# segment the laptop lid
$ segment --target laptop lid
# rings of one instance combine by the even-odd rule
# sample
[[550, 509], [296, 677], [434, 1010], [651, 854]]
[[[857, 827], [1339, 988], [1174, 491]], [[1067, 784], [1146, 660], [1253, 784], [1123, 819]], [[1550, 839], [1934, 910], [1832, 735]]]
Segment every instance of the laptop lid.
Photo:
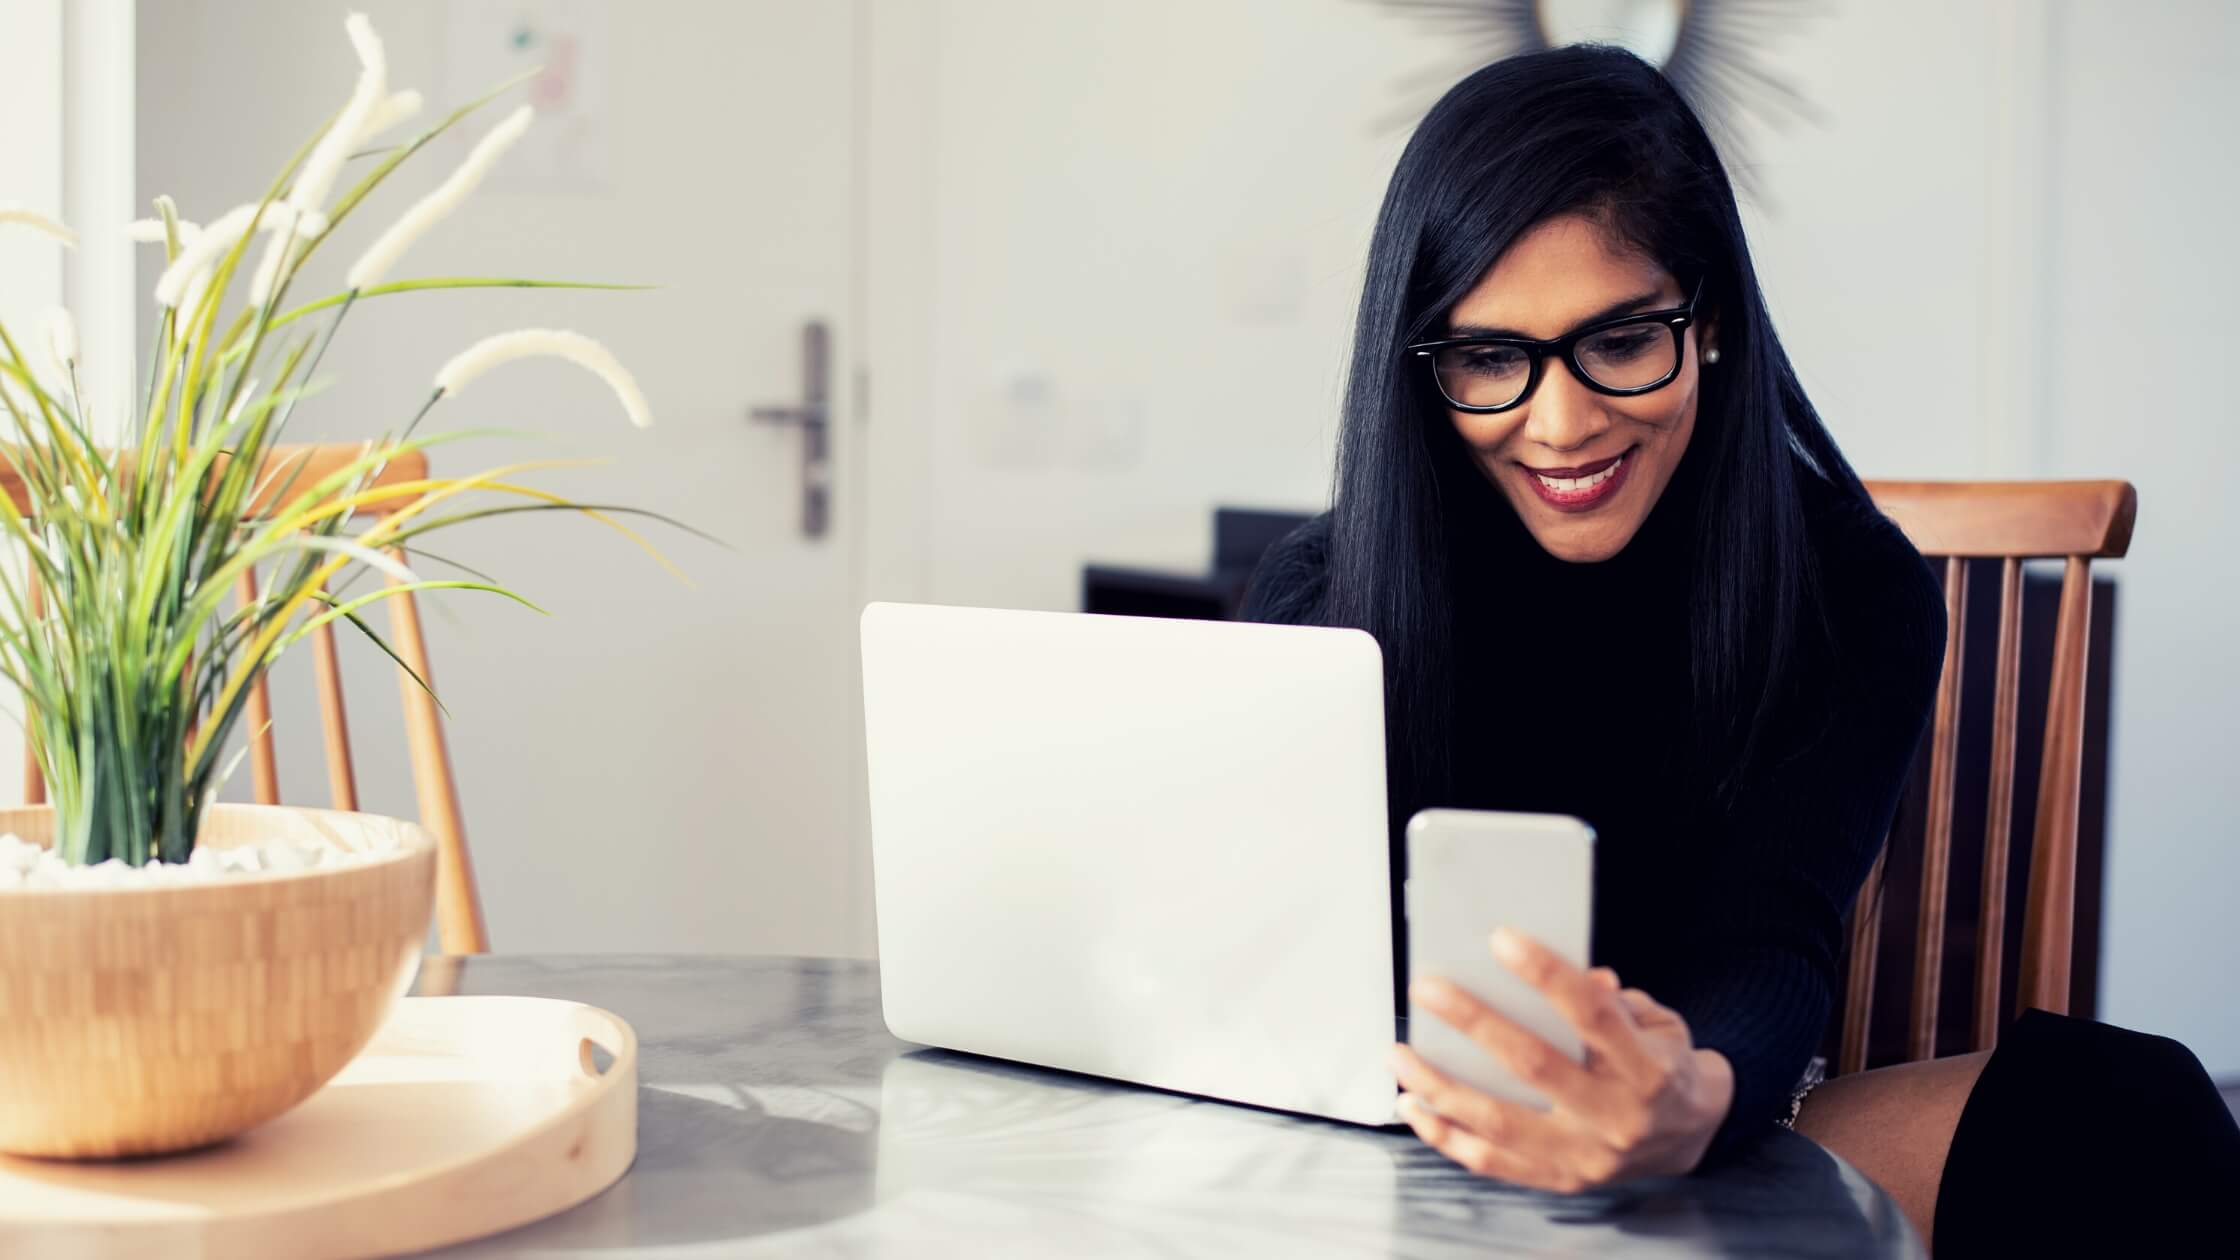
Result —
[[1395, 1087], [1384, 1060], [1393, 1036], [1392, 952], [1387, 864], [1381, 655], [1373, 637], [1356, 630], [873, 602], [861, 615], [872, 850], [885, 1019], [898, 1038], [1229, 1100], [1376, 1125], [1391, 1121]]

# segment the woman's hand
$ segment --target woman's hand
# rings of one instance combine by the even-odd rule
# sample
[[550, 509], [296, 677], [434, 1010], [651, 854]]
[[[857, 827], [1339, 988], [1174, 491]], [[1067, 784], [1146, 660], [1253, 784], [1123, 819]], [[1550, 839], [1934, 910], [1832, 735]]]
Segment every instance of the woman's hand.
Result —
[[1529, 937], [1504, 929], [1493, 933], [1492, 950], [1498, 960], [1547, 997], [1578, 1031], [1587, 1052], [1580, 1064], [1443, 979], [1420, 978], [1409, 991], [1418, 1004], [1458, 1029], [1553, 1101], [1547, 1112], [1487, 1095], [1446, 1078], [1404, 1045], [1394, 1047], [1393, 1067], [1403, 1089], [1401, 1112], [1422, 1139], [1470, 1171], [1519, 1184], [1566, 1193], [1637, 1177], [1685, 1174], [1696, 1166], [1733, 1100], [1733, 1070], [1719, 1052], [1695, 1048], [1682, 1018], [1638, 989], [1623, 989], [1610, 969], [1580, 970]]

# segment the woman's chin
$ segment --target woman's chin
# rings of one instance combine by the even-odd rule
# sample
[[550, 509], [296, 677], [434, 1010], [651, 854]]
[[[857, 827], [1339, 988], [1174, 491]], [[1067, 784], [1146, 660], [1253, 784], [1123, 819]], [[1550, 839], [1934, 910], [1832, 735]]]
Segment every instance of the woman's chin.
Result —
[[1559, 516], [1553, 520], [1543, 520], [1528, 516], [1525, 522], [1538, 543], [1552, 557], [1570, 563], [1583, 564], [1596, 563], [1612, 559], [1624, 550], [1637, 530], [1640, 521], [1633, 519], [1621, 521], [1606, 519], [1586, 520]]

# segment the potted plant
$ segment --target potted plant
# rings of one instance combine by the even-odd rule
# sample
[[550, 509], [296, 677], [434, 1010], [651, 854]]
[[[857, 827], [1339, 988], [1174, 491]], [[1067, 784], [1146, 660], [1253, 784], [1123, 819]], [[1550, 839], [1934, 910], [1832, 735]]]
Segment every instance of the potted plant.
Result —
[[[489, 337], [439, 368], [425, 407], [340, 466], [312, 469], [282, 443], [325, 349], [356, 303], [416, 290], [540, 284], [501, 278], [389, 278], [414, 241], [454, 209], [533, 121], [525, 106], [487, 130], [457, 170], [363, 245], [340, 292], [303, 302], [294, 294], [307, 262], [367, 214], [369, 199], [400, 165], [501, 94], [471, 103], [401, 142], [380, 141], [418, 111], [417, 93], [390, 91], [383, 46], [362, 14], [345, 23], [362, 67], [348, 99], [258, 197], [196, 226], [164, 199], [133, 235], [165, 250], [150, 368], [128, 424], [87, 411], [75, 335], [65, 313], [49, 321], [44, 364], [0, 326], [0, 536], [22, 557], [21, 570], [0, 563], [0, 675], [21, 690], [26, 741], [47, 781], [52, 808], [1, 812], [0, 957], [0, 1152], [71, 1158], [148, 1154], [205, 1145], [273, 1117], [309, 1096], [361, 1049], [411, 978], [431, 914], [435, 858], [427, 835], [411, 824], [353, 814], [214, 804], [253, 682], [314, 628], [339, 621], [387, 649], [359, 610], [406, 591], [466, 590], [519, 599], [494, 581], [420, 576], [402, 558], [425, 534], [509, 511], [581, 511], [635, 538], [613, 515], [523, 483], [521, 476], [564, 461], [521, 462], [460, 477], [382, 477], [383, 469], [450, 438], [420, 432], [423, 418], [491, 368], [526, 355], [558, 355], [597, 373], [641, 427], [649, 411], [632, 379], [599, 344], [572, 333], [530, 329]], [[62, 225], [25, 209], [0, 207], [0, 230], [32, 229], [75, 243]], [[239, 608], [229, 598], [243, 572], [262, 576], [260, 598]], [[371, 572], [391, 581], [359, 594], [352, 579]]]

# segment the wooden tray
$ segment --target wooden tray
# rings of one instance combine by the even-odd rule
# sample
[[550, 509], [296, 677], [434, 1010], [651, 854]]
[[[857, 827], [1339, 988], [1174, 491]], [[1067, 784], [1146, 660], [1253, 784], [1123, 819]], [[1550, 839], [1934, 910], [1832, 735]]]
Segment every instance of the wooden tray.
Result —
[[[236, 1139], [194, 1152], [135, 1161], [68, 1163], [0, 1156], [0, 1256], [159, 1257], [195, 1255], [320, 1260], [395, 1254], [480, 1237], [552, 1215], [598, 1194], [628, 1170], [636, 1151], [636, 1037], [626, 1022], [596, 1007], [544, 999], [480, 996], [403, 999], [365, 1051], [301, 1106]], [[612, 1057], [601, 1072], [593, 1047]]]

